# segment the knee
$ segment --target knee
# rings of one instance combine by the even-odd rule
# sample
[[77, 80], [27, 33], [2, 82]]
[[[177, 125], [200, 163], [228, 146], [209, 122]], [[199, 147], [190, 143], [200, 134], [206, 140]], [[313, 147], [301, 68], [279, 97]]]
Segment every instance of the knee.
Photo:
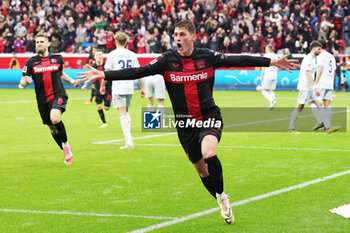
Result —
[[52, 116], [51, 121], [53, 124], [57, 124], [61, 121], [60, 117], [53, 117]]
[[100, 105], [97, 105], [97, 109], [100, 110], [102, 110], [102, 105], [98, 104]]
[[202, 154], [205, 159], [210, 158], [216, 155], [217, 151], [215, 147], [208, 147], [202, 151]]
[[111, 107], [105, 107], [105, 109], [107, 112], [110, 108]]

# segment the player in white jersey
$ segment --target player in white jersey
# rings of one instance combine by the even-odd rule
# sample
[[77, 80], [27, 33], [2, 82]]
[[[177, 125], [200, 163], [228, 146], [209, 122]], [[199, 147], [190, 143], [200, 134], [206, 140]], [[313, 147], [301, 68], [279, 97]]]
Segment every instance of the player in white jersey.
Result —
[[[261, 82], [261, 87], [257, 86], [257, 90], [261, 92], [264, 97], [269, 101], [270, 105], [267, 109], [267, 110], [271, 110], [273, 109], [275, 104], [276, 104], [276, 99], [274, 91], [276, 89], [278, 68], [274, 66], [269, 66], [271, 67], [263, 67], [262, 70], [261, 74], [261, 78], [262, 84]], [[271, 45], [267, 45], [265, 49], [265, 57], [272, 58], [270, 59], [276, 58], [276, 56], [273, 52], [273, 49]]]
[[[112, 81], [112, 95], [113, 107], [118, 109], [119, 116], [122, 129], [125, 139], [125, 145], [119, 148], [122, 149], [133, 149], [134, 146], [132, 141], [131, 132], [131, 120], [127, 109], [131, 106], [131, 101], [134, 90], [134, 84], [133, 80], [128, 80], [124, 81]], [[135, 53], [129, 50], [125, 49], [125, 45], [128, 39], [128, 37], [124, 32], [118, 31], [115, 36], [117, 48], [108, 54], [105, 66], [105, 70], [116, 70], [125, 68], [136, 67], [140, 66]], [[144, 95], [143, 84], [141, 79], [138, 79], [141, 89], [141, 95]]]
[[317, 123], [313, 129], [317, 129], [323, 127], [329, 133], [331, 133], [338, 130], [341, 127], [335, 127], [331, 128], [331, 122], [332, 110], [331, 105], [332, 93], [334, 86], [334, 76], [336, 68], [336, 61], [333, 55], [326, 51], [326, 42], [322, 40], [318, 42], [321, 44], [321, 52], [317, 58], [317, 71], [315, 83], [320, 93], [321, 94], [317, 97], [319, 101], [323, 102], [323, 106], [322, 113], [324, 121], [323, 123]]
[[165, 83], [162, 75], [152, 75], [154, 76], [150, 76], [143, 78], [144, 83], [145, 95], [147, 99], [147, 106], [148, 110], [153, 111], [154, 109], [154, 100], [153, 95], [157, 100], [157, 104], [158, 110], [163, 111], [164, 105], [164, 100], [166, 95], [165, 92]]
[[315, 108], [311, 108], [318, 123], [323, 121], [322, 120], [319, 113], [318, 108], [322, 106], [322, 102], [318, 101], [316, 96], [318, 96], [319, 92], [316, 86], [314, 81], [316, 69], [316, 58], [321, 50], [321, 44], [314, 40], [310, 45], [310, 53], [306, 55], [303, 59], [301, 64], [298, 83], [297, 88], [299, 92], [297, 103], [297, 107], [293, 111], [288, 129], [289, 132], [293, 132], [298, 133], [294, 128], [295, 122], [298, 116], [303, 109], [305, 104], [315, 103], [317, 107]]

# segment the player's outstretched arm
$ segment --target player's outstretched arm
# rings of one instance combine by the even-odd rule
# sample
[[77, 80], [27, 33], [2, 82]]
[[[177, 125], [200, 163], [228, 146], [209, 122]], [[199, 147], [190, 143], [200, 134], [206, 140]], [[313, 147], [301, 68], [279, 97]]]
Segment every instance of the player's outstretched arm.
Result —
[[271, 59], [270, 66], [275, 66], [280, 69], [283, 69], [291, 73], [291, 70], [295, 70], [299, 68], [299, 65], [297, 64], [295, 64], [299, 61], [295, 59], [287, 60], [288, 55], [286, 55], [278, 59]]
[[61, 81], [62, 80], [73, 85], [74, 87], [78, 87], [80, 84], [80, 80], [75, 80], [70, 77], [65, 73], [62, 70], [60, 77], [61, 77]]
[[21, 89], [32, 83], [32, 79], [28, 76], [22, 76], [21, 80], [18, 86], [20, 89]]
[[98, 79], [104, 79], [105, 77], [105, 75], [103, 71], [100, 71], [94, 68], [89, 65], [87, 65], [88, 71], [82, 72], [77, 73], [77, 75], [82, 75], [77, 77], [79, 81], [87, 81], [89, 82], [94, 81]]

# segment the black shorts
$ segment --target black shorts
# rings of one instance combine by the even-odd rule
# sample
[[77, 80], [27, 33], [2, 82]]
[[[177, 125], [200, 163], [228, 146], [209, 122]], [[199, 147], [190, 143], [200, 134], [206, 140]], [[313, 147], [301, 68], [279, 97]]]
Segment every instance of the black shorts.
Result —
[[50, 113], [52, 109], [57, 109], [61, 111], [61, 113], [65, 112], [67, 102], [68, 98], [66, 97], [60, 96], [62, 97], [55, 97], [51, 102], [45, 103], [39, 103], [38, 101], [38, 109], [40, 113], [43, 123], [43, 124], [50, 125], [52, 124], [50, 117]]
[[199, 161], [203, 156], [202, 157], [201, 147], [201, 143], [204, 137], [208, 135], [212, 135], [215, 136], [219, 142], [221, 137], [222, 131], [222, 127], [220, 128], [204, 128], [182, 129], [177, 129], [179, 140], [189, 159], [193, 164]]
[[100, 95], [102, 94], [97, 93], [97, 92], [96, 90], [95, 101], [98, 104], [102, 104], [102, 102], [104, 102], [104, 106], [109, 107], [111, 106], [112, 95], [110, 94]]

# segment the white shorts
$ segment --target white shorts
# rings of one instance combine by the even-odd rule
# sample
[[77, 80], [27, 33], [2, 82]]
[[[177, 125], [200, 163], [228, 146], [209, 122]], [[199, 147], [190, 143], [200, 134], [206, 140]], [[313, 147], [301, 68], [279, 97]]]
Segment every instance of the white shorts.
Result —
[[314, 90], [310, 91], [299, 91], [298, 99], [297, 102], [298, 104], [302, 104], [304, 105], [317, 100], [317, 97], [314, 91]]
[[320, 96], [317, 96], [317, 99], [320, 101], [327, 100], [331, 100], [332, 98], [333, 91], [331, 89], [327, 89], [321, 88], [319, 89], [318, 89], [320, 93]]
[[165, 83], [163, 77], [160, 75], [153, 75], [155, 76], [151, 76], [144, 78], [144, 86], [145, 90], [146, 98], [150, 98], [154, 95], [156, 99], [165, 99]]
[[127, 107], [129, 107], [131, 104], [132, 96], [134, 95], [130, 94], [120, 95], [115, 94], [112, 96], [113, 106], [114, 108]]
[[261, 89], [268, 90], [274, 90], [276, 89], [277, 81], [276, 79], [267, 79], [265, 78], [262, 83], [261, 85]]

